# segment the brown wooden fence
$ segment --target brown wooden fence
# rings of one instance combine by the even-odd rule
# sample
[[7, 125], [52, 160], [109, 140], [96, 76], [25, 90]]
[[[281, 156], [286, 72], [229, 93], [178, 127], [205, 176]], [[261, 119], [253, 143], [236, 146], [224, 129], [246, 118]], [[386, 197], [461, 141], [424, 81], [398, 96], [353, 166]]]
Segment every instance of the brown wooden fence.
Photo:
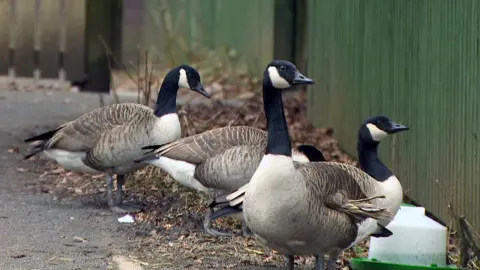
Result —
[[33, 77], [39, 79], [55, 79], [78, 80], [84, 76], [85, 68], [85, 28], [86, 4], [85, 0], [0, 0], [0, 56], [0, 75], [8, 75], [12, 77]]

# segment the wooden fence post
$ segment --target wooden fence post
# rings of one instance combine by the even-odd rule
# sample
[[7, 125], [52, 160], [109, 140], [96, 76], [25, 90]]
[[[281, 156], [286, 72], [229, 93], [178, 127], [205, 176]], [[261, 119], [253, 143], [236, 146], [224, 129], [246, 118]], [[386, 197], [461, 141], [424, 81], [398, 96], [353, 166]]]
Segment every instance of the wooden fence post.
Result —
[[86, 23], [86, 70], [88, 82], [85, 90], [97, 92], [110, 92], [111, 70], [113, 63], [111, 56], [120, 62], [121, 48], [120, 44], [122, 0], [87, 0]]

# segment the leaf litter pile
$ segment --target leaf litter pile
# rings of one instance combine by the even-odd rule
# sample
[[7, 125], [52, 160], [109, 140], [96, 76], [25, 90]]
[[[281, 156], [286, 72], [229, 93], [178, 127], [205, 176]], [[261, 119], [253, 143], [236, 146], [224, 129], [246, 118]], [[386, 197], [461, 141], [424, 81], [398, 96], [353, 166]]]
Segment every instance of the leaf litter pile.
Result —
[[[246, 238], [241, 235], [241, 227], [239, 223], [228, 218], [217, 220], [214, 225], [217, 229], [236, 233], [234, 237], [214, 237], [205, 233], [203, 227], [203, 217], [209, 197], [179, 185], [165, 173], [156, 168], [149, 166], [144, 169], [128, 176], [125, 196], [127, 201], [142, 202], [145, 210], [135, 215], [135, 223], [130, 226], [136, 235], [129, 245], [131, 258], [141, 263], [145, 269], [174, 268], [250, 268], [254, 266], [271, 267], [283, 265], [283, 258], [274, 251], [263, 246], [253, 238]], [[224, 104], [215, 100], [179, 108], [184, 132], [188, 135], [202, 132], [209, 129], [231, 125], [245, 125], [254, 126], [265, 130], [266, 126], [261, 96], [252, 94], [241, 106]], [[28, 188], [35, 192], [51, 193], [55, 200], [90, 200], [106, 207], [105, 195], [106, 191], [103, 174], [93, 175], [70, 172], [59, 167], [53, 162], [41, 158], [42, 166], [38, 166], [39, 179]], [[299, 90], [284, 97], [285, 112], [293, 146], [301, 144], [312, 144], [321, 150], [327, 160], [347, 163], [357, 166], [357, 162], [341, 150], [333, 136], [333, 130], [328, 128], [315, 128], [308, 121], [306, 115], [306, 101], [305, 92]], [[353, 257], [364, 257], [368, 255], [368, 239], [365, 242], [344, 252], [338, 263], [338, 269], [348, 269], [349, 259]], [[460, 259], [455, 238], [451, 237], [449, 248], [449, 262], [456, 262]], [[296, 257], [296, 266], [314, 268], [314, 258], [309, 256]]]

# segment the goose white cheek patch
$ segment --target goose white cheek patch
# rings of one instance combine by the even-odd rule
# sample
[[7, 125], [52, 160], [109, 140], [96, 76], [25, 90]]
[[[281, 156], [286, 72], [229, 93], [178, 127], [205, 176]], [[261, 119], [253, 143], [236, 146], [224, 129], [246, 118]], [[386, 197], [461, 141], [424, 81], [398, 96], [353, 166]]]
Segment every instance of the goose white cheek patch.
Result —
[[370, 123], [366, 125], [371, 135], [372, 139], [376, 141], [380, 141], [384, 139], [384, 138], [388, 136], [388, 133], [380, 129], [376, 126], [373, 124]]
[[273, 86], [278, 89], [283, 89], [291, 87], [291, 86], [284, 78], [280, 76], [276, 67], [272, 67], [272, 66], [268, 68], [268, 74]]
[[185, 88], [190, 89], [190, 88], [187, 77], [186, 72], [182, 67], [179, 72], [179, 77], [178, 86], [181, 88]]

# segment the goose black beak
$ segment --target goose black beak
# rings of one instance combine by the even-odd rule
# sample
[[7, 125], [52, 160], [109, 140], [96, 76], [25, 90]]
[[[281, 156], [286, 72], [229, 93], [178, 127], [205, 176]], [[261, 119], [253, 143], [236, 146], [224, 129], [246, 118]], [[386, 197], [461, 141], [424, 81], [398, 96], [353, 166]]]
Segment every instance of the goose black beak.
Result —
[[404, 125], [402, 125], [392, 121], [391, 123], [391, 127], [389, 131], [390, 134], [391, 132], [391, 134], [406, 130], [409, 130], [409, 127]]
[[296, 72], [295, 70], [295, 76], [292, 83], [294, 85], [301, 85], [306, 84], [308, 85], [316, 83], [311, 79], [305, 76], [297, 70]]
[[203, 85], [199, 82], [198, 83], [194, 88], [193, 86], [192, 90], [208, 98], [210, 98], [210, 94], [205, 90]]

